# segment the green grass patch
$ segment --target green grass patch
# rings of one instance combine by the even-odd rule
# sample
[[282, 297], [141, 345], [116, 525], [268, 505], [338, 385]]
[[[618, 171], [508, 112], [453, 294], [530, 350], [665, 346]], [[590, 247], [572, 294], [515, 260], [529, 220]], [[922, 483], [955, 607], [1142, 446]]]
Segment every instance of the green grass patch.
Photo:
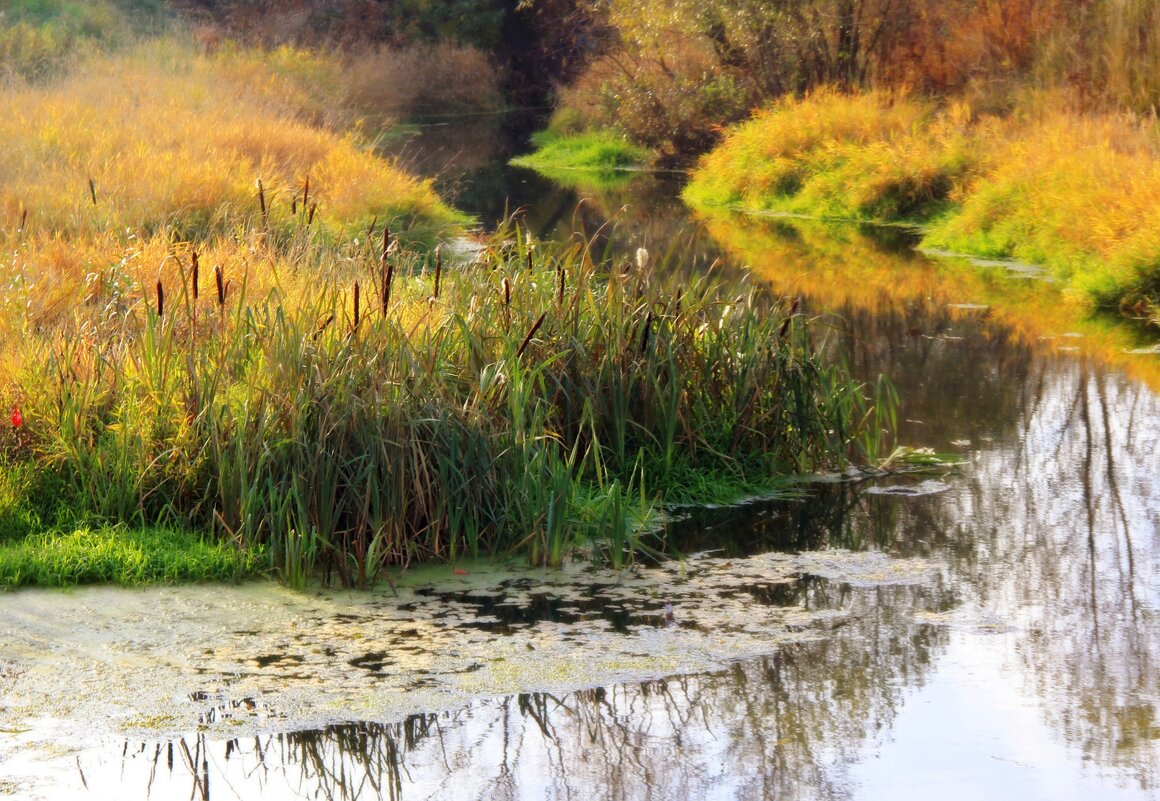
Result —
[[114, 583], [124, 585], [202, 581], [235, 581], [258, 572], [263, 563], [260, 553], [236, 548], [224, 542], [169, 528], [132, 528], [116, 526], [78, 528], [71, 531], [40, 532], [0, 544], [0, 587], [11, 589], [24, 586], [68, 586], [91, 583]]
[[630, 178], [629, 172], [647, 167], [651, 154], [612, 131], [600, 130], [560, 136], [549, 129], [533, 136], [533, 143], [537, 148], [533, 153], [513, 159], [512, 164], [531, 169], [561, 183], [571, 186], [581, 183], [588, 186], [595, 182], [600, 187], [621, 184]]

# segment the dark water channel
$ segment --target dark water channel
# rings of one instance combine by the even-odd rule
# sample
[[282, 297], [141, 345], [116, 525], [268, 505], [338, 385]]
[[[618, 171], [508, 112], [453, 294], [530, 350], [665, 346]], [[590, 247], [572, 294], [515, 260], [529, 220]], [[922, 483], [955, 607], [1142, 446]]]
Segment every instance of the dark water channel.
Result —
[[[539, 576], [515, 575], [483, 588], [435, 581], [418, 587], [409, 601], [381, 600], [434, 625], [441, 611], [457, 620], [454, 637], [536, 653], [595, 628], [607, 639], [672, 637], [675, 649], [751, 634], [756, 645], [713, 661], [626, 668], [624, 680], [585, 682], [582, 670], [603, 645], [585, 640], [566, 681], [527, 672], [506, 693], [486, 688], [453, 705], [389, 716], [350, 716], [299, 731], [292, 708], [275, 709], [258, 727], [248, 723], [267, 703], [261, 694], [206, 693], [188, 701], [202, 709], [206, 725], [162, 736], [105, 737], [92, 747], [42, 761], [56, 771], [39, 784], [18, 754], [0, 758], [0, 796], [57, 798], [340, 799], [1160, 799], [1160, 358], [1146, 333], [1080, 314], [1046, 282], [1018, 265], [981, 265], [918, 254], [904, 233], [786, 220], [693, 219], [673, 198], [671, 180], [649, 176], [602, 192], [563, 187], [502, 164], [503, 131], [444, 129], [403, 152], [415, 165], [457, 163], [442, 179], [461, 188], [460, 204], [490, 220], [520, 206], [538, 236], [608, 232], [615, 248], [646, 247], [690, 268], [753, 273], [829, 323], [820, 345], [868, 380], [885, 372], [901, 396], [899, 441], [963, 456], [966, 464], [947, 473], [811, 484], [805, 500], [697, 512], [671, 526], [670, 541], [681, 550], [740, 560], [763, 551], [866, 551], [928, 566], [921, 580], [894, 581], [796, 563], [766, 582], [757, 568], [730, 582], [675, 571], [666, 594], [621, 595], [615, 579], [583, 577], [568, 592]], [[344, 661], [364, 681], [389, 681], [398, 652], [368, 645]], [[307, 673], [315, 652], [286, 645], [254, 668]], [[749, 622], [779, 615], [788, 637], [763, 647]], [[467, 660], [458, 681], [493, 668]], [[400, 625], [419, 653], [425, 632]], [[2, 732], [0, 756], [19, 734]], [[218, 724], [237, 719], [238, 737]]]

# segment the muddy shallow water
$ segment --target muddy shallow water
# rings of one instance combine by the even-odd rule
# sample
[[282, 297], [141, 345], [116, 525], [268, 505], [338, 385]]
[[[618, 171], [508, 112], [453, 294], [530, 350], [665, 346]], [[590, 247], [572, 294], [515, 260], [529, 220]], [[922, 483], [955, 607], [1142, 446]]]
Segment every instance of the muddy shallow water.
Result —
[[684, 266], [751, 272], [829, 323], [818, 345], [868, 379], [887, 373], [901, 394], [900, 440], [964, 457], [955, 471], [807, 485], [804, 500], [692, 512], [669, 528], [669, 543], [687, 558], [618, 574], [578, 562], [559, 572], [496, 563], [414, 570], [372, 593], [295, 593], [263, 583], [240, 586], [12, 593], [0, 597], [0, 797], [155, 799], [414, 798], [1029, 799], [1160, 798], [1160, 469], [1160, 363], [1155, 336], [1084, 315], [1023, 265], [979, 264], [915, 253], [906, 233], [782, 220], [690, 219], [676, 204], [656, 200], [665, 182], [591, 196], [573, 216], [578, 195], [557, 187], [536, 207], [537, 180], [479, 158], [480, 183], [501, 192], [522, 182], [540, 230], [593, 229], [610, 215], [619, 222], [613, 239], [626, 250], [680, 241]]

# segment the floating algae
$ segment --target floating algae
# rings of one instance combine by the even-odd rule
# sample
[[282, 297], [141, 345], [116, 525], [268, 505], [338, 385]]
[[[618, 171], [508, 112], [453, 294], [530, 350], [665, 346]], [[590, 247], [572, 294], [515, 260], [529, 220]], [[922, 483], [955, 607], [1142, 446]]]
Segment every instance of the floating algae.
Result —
[[860, 612], [858, 597], [834, 588], [926, 583], [939, 573], [931, 560], [893, 558], [874, 552], [823, 551], [798, 555], [772, 554], [732, 559], [703, 554], [649, 568], [618, 572], [577, 563], [552, 571], [494, 563], [473, 564], [464, 576], [440, 566], [405, 574], [397, 591], [296, 593], [270, 584], [133, 589], [98, 587], [67, 592], [32, 590], [2, 596], [0, 754], [21, 752], [22, 770], [35, 770], [38, 758], [54, 765], [72, 749], [91, 747], [95, 739], [134, 736], [160, 738], [193, 732], [226, 737], [318, 727], [346, 721], [389, 721], [461, 705], [475, 698], [533, 691], [561, 692], [719, 669], [740, 659], [770, 654], [789, 643], [822, 638]]

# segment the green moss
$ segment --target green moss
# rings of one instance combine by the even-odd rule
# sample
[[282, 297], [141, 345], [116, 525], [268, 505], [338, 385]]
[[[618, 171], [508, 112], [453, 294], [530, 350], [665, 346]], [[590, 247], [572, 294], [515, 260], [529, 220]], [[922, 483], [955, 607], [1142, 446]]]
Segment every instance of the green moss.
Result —
[[210, 541], [196, 534], [164, 528], [101, 527], [35, 533], [0, 545], [0, 587], [12, 588], [24, 586], [67, 586], [89, 583], [115, 583], [125, 585], [195, 581], [221, 581], [236, 580], [257, 572], [261, 554], [240, 550], [226, 543]]

